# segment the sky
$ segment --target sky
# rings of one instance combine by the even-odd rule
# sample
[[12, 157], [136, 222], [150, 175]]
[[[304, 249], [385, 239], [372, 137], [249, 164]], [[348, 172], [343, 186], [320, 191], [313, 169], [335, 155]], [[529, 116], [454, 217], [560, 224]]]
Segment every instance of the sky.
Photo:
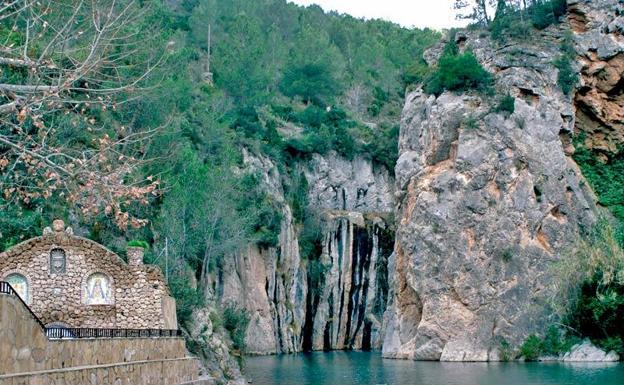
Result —
[[452, 6], [454, 0], [288, 0], [294, 3], [302, 5], [318, 4], [326, 11], [334, 10], [342, 13], [346, 13], [359, 18], [379, 18], [392, 21], [406, 27], [417, 27], [422, 28], [426, 27], [438, 29], [463, 26], [467, 22], [455, 19], [456, 12]]

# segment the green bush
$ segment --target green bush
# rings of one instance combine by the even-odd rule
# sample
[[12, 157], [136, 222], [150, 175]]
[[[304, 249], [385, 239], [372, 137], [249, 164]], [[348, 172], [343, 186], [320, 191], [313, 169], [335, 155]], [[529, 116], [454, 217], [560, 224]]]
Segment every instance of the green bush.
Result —
[[373, 100], [372, 104], [368, 108], [368, 112], [374, 117], [378, 116], [382, 109], [384, 105], [390, 101], [388, 93], [378, 86], [373, 88]]
[[127, 246], [132, 247], [140, 247], [146, 250], [149, 249], [149, 245], [148, 242], [141, 240], [130, 240], [127, 244]]
[[[586, 147], [584, 144], [586, 136], [582, 134], [576, 137], [574, 142], [576, 150], [573, 156], [573, 158], [580, 167], [585, 178], [589, 183], [592, 189], [596, 194], [600, 205], [608, 208], [613, 215], [622, 223], [624, 223], [624, 194], [621, 193], [624, 191], [624, 152], [608, 155], [606, 162], [598, 157], [596, 153]], [[623, 233], [623, 228], [621, 225], [616, 233], [616, 237], [621, 240], [624, 240]]]
[[578, 74], [573, 67], [573, 63], [575, 55], [571, 36], [567, 35], [562, 41], [561, 46], [562, 53], [560, 57], [555, 60], [554, 64], [558, 71], [557, 83], [565, 95], [570, 95], [574, 89], [578, 82]]
[[614, 351], [620, 355], [620, 356], [624, 355], [624, 343], [621, 336], [613, 336], [615, 337], [610, 337], [602, 339], [595, 340], [593, 341], [596, 345], [602, 349], [607, 352]]
[[399, 125], [387, 125], [381, 124], [373, 133], [373, 137], [365, 147], [365, 149], [372, 157], [373, 161], [386, 167], [390, 171], [394, 170], [398, 157], [398, 146], [397, 146], [400, 128]]
[[219, 313], [215, 311], [211, 311], [209, 315], [213, 328], [213, 330], [218, 330], [223, 327], [223, 319]]
[[479, 63], [476, 57], [472, 52], [468, 51], [462, 54], [458, 54], [457, 46], [451, 42], [440, 59], [436, 69], [427, 80], [424, 87], [426, 93], [438, 95], [446, 90], [453, 91], [458, 91], [477, 90], [483, 92], [490, 92], [493, 81], [492, 75], [483, 68]]
[[349, 131], [356, 123], [349, 119], [345, 111], [337, 107], [323, 109], [314, 105], [310, 105], [305, 110], [291, 114], [294, 121], [304, 126], [304, 136], [300, 139], [289, 139], [284, 144], [284, 151], [291, 157], [305, 157], [313, 153], [324, 154], [329, 151], [334, 150], [348, 159], [352, 159], [359, 150], [355, 140]]
[[278, 204], [273, 197], [261, 188], [261, 182], [259, 174], [249, 173], [243, 176], [240, 181], [241, 188], [245, 193], [239, 204], [238, 210], [243, 213], [246, 213], [252, 217], [251, 225], [253, 233], [253, 237], [258, 245], [262, 247], [274, 247], [278, 245], [281, 228], [282, 215]]
[[500, 42], [504, 42], [508, 39], [526, 40], [530, 35], [531, 30], [530, 25], [527, 21], [520, 18], [518, 12], [502, 12], [504, 13], [497, 14], [490, 26], [490, 33], [492, 38]]
[[534, 5], [528, 9], [531, 16], [531, 20], [534, 27], [538, 29], [543, 29], [552, 24], [559, 22], [560, 18], [566, 14], [567, 8], [566, 0], [553, 0], [547, 1], [541, 0], [543, 1], [536, 1]]
[[531, 334], [520, 347], [520, 351], [525, 360], [530, 361], [536, 361], [542, 352], [542, 342], [537, 335]]
[[40, 211], [30, 210], [25, 210], [16, 205], [12, 205], [0, 198], [0, 207], [3, 207], [0, 211], [0, 252], [5, 250], [24, 240], [36, 236], [42, 227], [43, 221], [43, 217]]
[[542, 342], [541, 351], [547, 355], [557, 356], [568, 352], [573, 346], [582, 340], [578, 337], [564, 332], [560, 329], [552, 324], [547, 330]]
[[474, 131], [478, 129], [479, 127], [479, 123], [477, 117], [473, 115], [470, 115], [464, 119], [461, 123], [461, 125], [465, 130]]
[[502, 112], [510, 114], [513, 114], [515, 110], [515, 99], [512, 95], [507, 94], [501, 98], [499, 102], [495, 108], [495, 112]]
[[250, 319], [246, 310], [236, 308], [235, 306], [227, 306], [223, 311], [223, 326], [228, 332], [232, 341], [232, 348], [240, 353], [244, 353], [246, 348], [245, 335]]
[[189, 281], [186, 277], [174, 276], [168, 280], [168, 285], [173, 297], [176, 299], [176, 310], [178, 322], [181, 325], [187, 325], [188, 321], [190, 321], [192, 313], [195, 309], [203, 304], [203, 299], [202, 294], [195, 289], [189, 286]]
[[285, 192], [291, 208], [293, 217], [298, 223], [303, 223], [305, 218], [308, 201], [308, 182], [304, 173], [303, 172], [290, 176], [289, 181], [284, 187], [285, 188]]
[[501, 359], [504, 362], [508, 362], [514, 359], [515, 359], [516, 354], [513, 348], [507, 340], [503, 339], [500, 341], [500, 345]]
[[624, 278], [624, 251], [617, 238], [617, 233], [611, 224], [607, 219], [601, 219], [597, 223], [585, 237], [577, 242], [572, 252], [563, 256], [562, 260], [554, 266], [554, 278], [558, 283], [559, 292], [552, 306], [563, 316], [565, 321], [572, 329], [576, 330], [584, 337], [589, 337], [592, 341], [607, 344], [614, 346], [618, 340], [624, 338]]

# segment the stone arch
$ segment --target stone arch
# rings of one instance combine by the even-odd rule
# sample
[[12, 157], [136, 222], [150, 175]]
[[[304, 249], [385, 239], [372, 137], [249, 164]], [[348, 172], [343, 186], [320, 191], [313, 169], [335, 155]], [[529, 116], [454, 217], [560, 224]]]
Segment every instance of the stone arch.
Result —
[[82, 303], [85, 305], [114, 305], [115, 301], [114, 295], [115, 291], [114, 286], [114, 281], [110, 275], [100, 271], [94, 271], [87, 274], [84, 279], [82, 285]]
[[29, 279], [26, 273], [25, 273], [20, 270], [13, 270], [5, 273], [3, 280], [9, 283], [17, 293], [20, 297], [26, 304], [30, 305], [32, 300], [32, 287]]
[[67, 266], [66, 257], [66, 252], [63, 248], [55, 247], [50, 250], [49, 255], [49, 270], [50, 274], [65, 274]]
[[70, 328], [72, 327], [68, 324], [64, 322], [60, 321], [52, 321], [54, 322], [50, 322], [45, 325], [46, 328]]

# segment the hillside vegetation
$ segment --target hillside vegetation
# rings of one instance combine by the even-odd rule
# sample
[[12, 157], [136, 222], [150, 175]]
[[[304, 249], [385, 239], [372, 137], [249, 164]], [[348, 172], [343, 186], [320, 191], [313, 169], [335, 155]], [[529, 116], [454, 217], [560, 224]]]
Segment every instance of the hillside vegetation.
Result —
[[[202, 300], [206, 274], [218, 268], [222, 257], [253, 241], [264, 247], [276, 245], [281, 218], [272, 197], [260, 187], [257, 175], [237, 171], [242, 167], [241, 148], [270, 157], [279, 167], [295, 213], [302, 221], [306, 183], [292, 173], [294, 164], [313, 154], [334, 150], [348, 159], [360, 154], [373, 159], [378, 167], [392, 168], [396, 158], [399, 115], [404, 98], [404, 69], [422, 56], [423, 51], [441, 37], [432, 30], [411, 30], [380, 20], [365, 21], [344, 15], [324, 13], [318, 6], [304, 8], [279, 0], [221, 0], [161, 1], [105, 0], [87, 4], [50, 0], [21, 6], [19, 1], [9, 5], [0, 21], [0, 37], [7, 48], [6, 57], [0, 58], [3, 104], [0, 108], [0, 168], [1, 174], [0, 251], [39, 232], [52, 218], [60, 217], [73, 224], [77, 231], [122, 253], [129, 238], [149, 243], [147, 259], [164, 267], [178, 301], [182, 322]], [[189, 277], [196, 277], [200, 288], [193, 289]]]

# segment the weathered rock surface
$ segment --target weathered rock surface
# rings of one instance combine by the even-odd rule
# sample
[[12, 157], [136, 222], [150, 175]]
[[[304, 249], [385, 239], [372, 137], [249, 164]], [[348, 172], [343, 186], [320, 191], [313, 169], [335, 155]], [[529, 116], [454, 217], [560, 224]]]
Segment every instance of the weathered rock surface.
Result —
[[588, 148], [605, 153], [617, 153], [624, 142], [624, 17], [620, 16], [624, 11], [624, 4], [615, 0], [591, 1], [573, 0], [568, 2], [570, 11], [569, 18], [581, 64], [581, 84], [575, 98], [577, 130], [587, 134], [585, 144]]
[[322, 279], [314, 279], [314, 286], [310, 287], [310, 262], [300, 255], [299, 235], [303, 227], [295, 220], [282, 188], [282, 176], [270, 159], [244, 152], [244, 160], [247, 168], [262, 174], [262, 184], [281, 207], [283, 219], [277, 248], [261, 249], [255, 246], [248, 247], [246, 251], [226, 260], [216, 281], [216, 296], [223, 305], [233, 304], [247, 310], [251, 318], [246, 334], [247, 352], [251, 354], [287, 353], [313, 349], [381, 348], [381, 325], [387, 297], [387, 261], [392, 251], [393, 238], [392, 219], [394, 181], [387, 170], [374, 168], [370, 160], [359, 157], [349, 161], [332, 152], [324, 156], [314, 155], [310, 161], [300, 164], [295, 173], [305, 175], [308, 186], [309, 211], [318, 216], [321, 229], [321, 255], [314, 274], [322, 274]]
[[[589, 226], [595, 219], [594, 197], [582, 179], [579, 169], [570, 157], [569, 138], [574, 128], [575, 114], [572, 101], [557, 88], [557, 70], [551, 62], [560, 55], [559, 42], [564, 30], [559, 26], [553, 26], [542, 33], [539, 39], [497, 47], [487, 39], [470, 32], [464, 34], [459, 47], [473, 50], [481, 63], [493, 73], [498, 96], [509, 92], [515, 99], [515, 112], [509, 115], [493, 112], [498, 100], [474, 94], [444, 93], [437, 98], [417, 90], [409, 94], [403, 113], [396, 173], [398, 196], [396, 258], [391, 275], [395, 275], [389, 308], [385, 316], [386, 328], [383, 350], [384, 357], [453, 361], [477, 361], [498, 360], [500, 343], [503, 339], [514, 345], [521, 343], [528, 333], [541, 331], [548, 320], [542, 302], [550, 290], [548, 269], [578, 238], [581, 226]], [[430, 53], [428, 61], [438, 57]]]
[[572, 347], [573, 348], [560, 359], [565, 362], [614, 362], [619, 361], [620, 357], [615, 351], [606, 352], [595, 346], [588, 340], [584, 340], [583, 342]]
[[193, 312], [192, 319], [192, 323], [189, 325], [187, 339], [192, 340], [199, 351], [193, 353], [197, 353], [202, 360], [203, 364], [203, 369], [208, 373], [203, 373], [217, 381], [215, 383], [233, 385], [242, 385], [247, 384], [240, 372], [239, 364], [230, 354], [229, 348], [225, 341], [225, 336], [214, 330], [210, 314], [215, 311], [214, 306], [207, 306]]

